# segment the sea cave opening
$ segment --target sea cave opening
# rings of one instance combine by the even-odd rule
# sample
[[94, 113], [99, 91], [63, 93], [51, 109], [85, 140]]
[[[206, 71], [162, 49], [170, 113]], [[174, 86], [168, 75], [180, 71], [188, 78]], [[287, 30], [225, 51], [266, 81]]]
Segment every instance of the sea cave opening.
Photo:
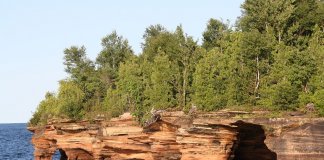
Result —
[[53, 160], [68, 160], [68, 158], [64, 150], [62, 149], [57, 149], [54, 154], [53, 156]]
[[254, 124], [252, 123], [247, 123], [242, 121], [238, 121], [232, 124], [238, 127], [238, 140], [233, 152], [234, 152], [234, 156], [233, 160], [277, 160], [277, 154], [269, 149], [264, 142], [266, 138], [265, 132], [261, 125]]

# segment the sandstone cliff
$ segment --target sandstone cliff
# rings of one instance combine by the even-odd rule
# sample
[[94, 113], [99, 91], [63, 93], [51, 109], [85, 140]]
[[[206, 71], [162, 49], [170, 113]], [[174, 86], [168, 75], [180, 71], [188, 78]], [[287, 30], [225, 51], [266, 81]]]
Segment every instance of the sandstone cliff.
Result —
[[50, 160], [55, 151], [59, 150], [61, 154], [61, 159], [78, 160], [104, 160], [108, 159], [127, 160], [151, 160], [155, 159], [168, 160], [225, 160], [229, 159], [236, 160], [273, 160], [277, 159], [282, 160], [305, 159], [312, 160], [323, 159], [324, 155], [324, 119], [294, 118], [271, 119], [257, 118], [238, 119], [236, 114], [244, 114], [246, 113], [234, 112], [199, 113], [192, 115], [186, 115], [182, 112], [163, 112], [145, 127], [141, 128], [129, 114], [125, 114], [118, 118], [113, 119], [109, 121], [98, 121], [91, 123], [85, 121], [81, 122], [62, 121], [58, 122], [52, 122], [44, 127], [38, 128], [29, 128], [34, 134], [32, 140], [35, 150], [34, 155], [36, 160]]

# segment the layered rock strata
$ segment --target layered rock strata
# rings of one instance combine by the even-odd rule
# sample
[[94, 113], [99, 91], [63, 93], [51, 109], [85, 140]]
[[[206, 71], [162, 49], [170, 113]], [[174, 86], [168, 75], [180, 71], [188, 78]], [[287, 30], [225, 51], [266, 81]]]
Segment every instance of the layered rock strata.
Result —
[[242, 112], [228, 112], [198, 113], [194, 115], [187, 115], [182, 112], [163, 112], [150, 123], [143, 127], [139, 126], [130, 114], [125, 114], [109, 121], [98, 121], [91, 123], [85, 121], [81, 122], [63, 121], [50, 123], [44, 127], [34, 128], [29, 128], [34, 134], [32, 140], [35, 150], [34, 154], [35, 160], [50, 160], [55, 152], [59, 151], [61, 155], [61, 159], [78, 160], [105, 160], [109, 159], [124, 160], [197, 160], [225, 160], [229, 159], [236, 160], [270, 160], [281, 159], [285, 160], [292, 159], [322, 159], [324, 156], [324, 119], [293, 118], [277, 119], [239, 119], [237, 115], [246, 114]]

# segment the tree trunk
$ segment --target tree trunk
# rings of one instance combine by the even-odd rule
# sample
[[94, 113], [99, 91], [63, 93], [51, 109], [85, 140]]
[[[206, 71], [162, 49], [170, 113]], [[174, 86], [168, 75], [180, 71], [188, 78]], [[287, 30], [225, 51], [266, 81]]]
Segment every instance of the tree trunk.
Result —
[[259, 56], [257, 55], [256, 59], [257, 67], [256, 80], [254, 93], [256, 93], [254, 94], [258, 96], [257, 97], [259, 96], [257, 94], [260, 82], [260, 78], [259, 63]]
[[183, 102], [183, 107], [187, 106], [186, 105], [186, 84], [187, 86], [186, 82], [187, 84], [186, 78], [187, 80], [187, 66], [185, 66], [183, 76], [183, 87], [182, 88], [183, 92], [183, 96], [182, 99], [183, 97], [183, 101], [182, 104]]
[[113, 65], [112, 63], [113, 70], [115, 70], [115, 59], [116, 58], [112, 57], [113, 63], [112, 61]]

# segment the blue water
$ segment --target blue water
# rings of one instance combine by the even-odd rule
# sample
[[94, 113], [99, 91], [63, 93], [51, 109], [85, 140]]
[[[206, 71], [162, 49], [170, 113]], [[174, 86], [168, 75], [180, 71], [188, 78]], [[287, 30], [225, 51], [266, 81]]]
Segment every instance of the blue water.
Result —
[[[22, 124], [0, 124], [0, 160], [33, 160], [33, 154], [34, 150], [32, 145], [30, 141], [31, 141], [32, 133], [29, 132], [26, 128], [26, 124], [20, 123]], [[57, 152], [53, 158], [54, 160], [58, 160], [59, 159], [59, 155]]]

